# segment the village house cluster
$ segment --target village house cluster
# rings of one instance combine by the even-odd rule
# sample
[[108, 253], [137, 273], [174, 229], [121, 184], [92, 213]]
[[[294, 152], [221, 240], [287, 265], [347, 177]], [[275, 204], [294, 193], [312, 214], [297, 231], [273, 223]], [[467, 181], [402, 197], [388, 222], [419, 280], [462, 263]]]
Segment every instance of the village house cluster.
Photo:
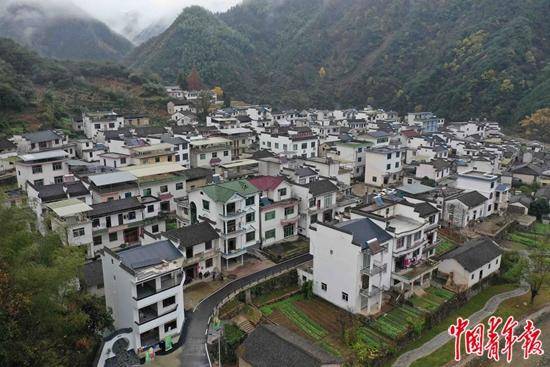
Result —
[[[427, 287], [437, 273], [445, 275], [449, 286], [465, 290], [499, 270], [501, 254], [489, 231], [435, 261], [440, 229], [472, 231], [498, 217], [528, 227], [535, 219], [527, 213], [534, 198], [550, 199], [550, 168], [542, 144], [513, 140], [502, 133], [497, 122], [475, 120], [462, 122], [447, 121], [430, 112], [413, 112], [400, 117], [396, 112], [373, 108], [338, 110], [275, 110], [269, 106], [239, 104], [223, 109], [212, 94], [214, 109], [202, 124], [197, 116], [198, 93], [167, 86], [169, 122], [154, 125], [145, 114], [124, 115], [113, 111], [86, 112], [74, 119], [72, 133], [56, 130], [30, 132], [0, 141], [0, 165], [2, 182], [14, 181], [18, 189], [9, 191], [6, 198], [10, 204], [26, 203], [36, 216], [40, 232], [57, 231], [66, 245], [81, 247], [88, 257], [81, 286], [94, 293], [104, 295], [117, 329], [131, 329], [130, 347], [138, 354], [164, 340], [177, 341], [185, 321], [184, 296], [188, 285], [208, 282], [272, 245], [309, 238], [312, 264], [299, 270], [300, 282], [311, 280], [314, 294], [349, 312], [367, 315], [376, 314], [389, 300], [390, 289], [409, 297], [417, 287]], [[287, 332], [268, 326], [256, 332], [280, 338]], [[541, 189], [530, 196], [513, 188], [537, 183]]]

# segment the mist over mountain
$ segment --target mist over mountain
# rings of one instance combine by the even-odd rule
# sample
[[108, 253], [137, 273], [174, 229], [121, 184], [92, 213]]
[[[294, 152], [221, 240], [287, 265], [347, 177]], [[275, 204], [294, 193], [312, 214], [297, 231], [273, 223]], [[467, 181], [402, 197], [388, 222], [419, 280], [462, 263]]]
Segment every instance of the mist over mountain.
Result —
[[404, 112], [416, 109], [428, 109], [450, 119], [467, 119], [473, 117], [485, 117], [505, 122], [515, 121], [542, 106], [550, 104], [550, 22], [544, 19], [550, 12], [550, 3], [546, 0], [484, 0], [300, 0], [249, 0], [223, 13], [215, 14], [195, 7], [186, 9], [166, 31], [135, 49], [127, 60], [134, 67], [157, 72], [165, 81], [173, 83], [180, 72], [187, 73], [195, 66], [204, 81], [211, 86], [219, 85], [234, 98], [255, 102], [269, 103], [282, 107], [344, 107], [371, 104]]
[[0, 34], [4, 37], [8, 37], [36, 51], [42, 56], [59, 59], [78, 60], [100, 60], [117, 61], [122, 59], [134, 46], [128, 40], [112, 31], [107, 25], [95, 19], [68, 0], [41, 1], [35, 0], [0, 0]]

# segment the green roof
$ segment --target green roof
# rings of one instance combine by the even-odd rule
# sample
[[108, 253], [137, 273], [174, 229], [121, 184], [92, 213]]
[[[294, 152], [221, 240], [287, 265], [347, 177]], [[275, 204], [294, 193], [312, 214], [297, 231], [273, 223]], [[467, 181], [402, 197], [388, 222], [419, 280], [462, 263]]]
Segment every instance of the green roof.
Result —
[[238, 180], [230, 181], [219, 184], [210, 185], [203, 188], [202, 191], [212, 199], [217, 202], [225, 202], [231, 198], [235, 193], [239, 194], [243, 196], [247, 196], [259, 192], [257, 188], [246, 180]]

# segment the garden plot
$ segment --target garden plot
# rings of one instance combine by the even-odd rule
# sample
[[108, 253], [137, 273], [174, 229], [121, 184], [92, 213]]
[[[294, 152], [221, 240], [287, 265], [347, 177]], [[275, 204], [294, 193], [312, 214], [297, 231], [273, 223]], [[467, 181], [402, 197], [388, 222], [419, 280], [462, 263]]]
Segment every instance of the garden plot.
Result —
[[410, 298], [410, 302], [412, 303], [414, 307], [429, 313], [434, 312], [446, 302], [451, 299], [454, 298], [455, 294], [447, 290], [442, 289], [434, 287], [429, 288], [425, 289], [426, 295], [422, 296], [414, 296]]

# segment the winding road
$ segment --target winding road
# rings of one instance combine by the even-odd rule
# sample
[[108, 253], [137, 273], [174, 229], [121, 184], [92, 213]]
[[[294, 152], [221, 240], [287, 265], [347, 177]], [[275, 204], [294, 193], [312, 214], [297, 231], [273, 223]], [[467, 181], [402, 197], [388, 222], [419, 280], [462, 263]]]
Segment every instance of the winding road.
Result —
[[179, 358], [181, 362], [181, 366], [202, 367], [209, 367], [209, 363], [205, 348], [206, 336], [206, 331], [208, 327], [209, 319], [217, 305], [226, 297], [237, 290], [241, 289], [254, 282], [282, 271], [294, 268], [312, 259], [311, 254], [305, 254], [244, 277], [235, 280], [206, 298], [187, 317], [183, 334], [183, 342], [179, 348], [184, 348]]
[[[413, 362], [434, 352], [451, 340], [451, 337], [446, 330], [445, 330], [419, 347], [403, 354], [394, 362], [393, 367], [409, 367]], [[513, 290], [496, 295], [487, 301], [483, 308], [470, 315], [469, 318], [471, 324], [476, 324], [480, 322], [493, 314], [501, 303], [507, 299], [523, 295], [529, 291], [529, 287], [522, 286]]]

